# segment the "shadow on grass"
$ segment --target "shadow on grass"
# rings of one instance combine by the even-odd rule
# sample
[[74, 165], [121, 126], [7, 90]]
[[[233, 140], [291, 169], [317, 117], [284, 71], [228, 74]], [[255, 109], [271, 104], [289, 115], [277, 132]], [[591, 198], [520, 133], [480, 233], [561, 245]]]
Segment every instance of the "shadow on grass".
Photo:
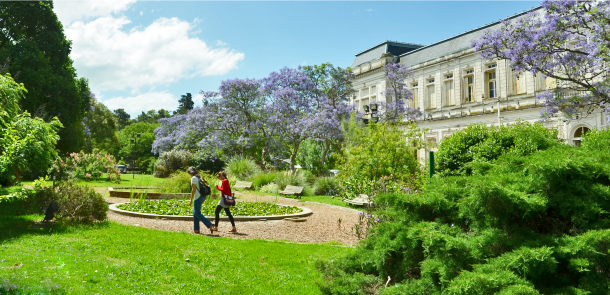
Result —
[[[30, 210], [25, 210], [22, 202], [17, 201], [11, 202], [0, 202], [0, 233], [0, 245], [5, 241], [19, 238], [28, 235], [49, 235], [61, 233], [65, 233], [73, 231], [75, 227], [86, 226], [84, 225], [59, 222], [40, 223], [45, 217]], [[108, 226], [108, 222], [104, 222], [91, 225], [86, 225], [91, 228], [98, 228]]]

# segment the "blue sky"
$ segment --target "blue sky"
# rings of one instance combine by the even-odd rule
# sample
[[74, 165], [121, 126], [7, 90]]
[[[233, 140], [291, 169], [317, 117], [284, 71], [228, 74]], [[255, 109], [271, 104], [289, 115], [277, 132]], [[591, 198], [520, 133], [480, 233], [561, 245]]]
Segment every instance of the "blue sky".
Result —
[[87, 77], [97, 98], [111, 109], [124, 108], [133, 116], [150, 109], [176, 109], [179, 96], [190, 91], [196, 98], [196, 105], [201, 103], [197, 95], [200, 90], [216, 90], [222, 80], [237, 78], [260, 78], [285, 66], [292, 67], [328, 62], [343, 67], [351, 65], [355, 54], [386, 40], [416, 43], [427, 45], [540, 5], [540, 1], [484, 1], [462, 2], [455, 1], [329, 2], [232, 2], [107, 0], [103, 1], [55, 1], [55, 9], [69, 39], [74, 41], [72, 56], [79, 76]]

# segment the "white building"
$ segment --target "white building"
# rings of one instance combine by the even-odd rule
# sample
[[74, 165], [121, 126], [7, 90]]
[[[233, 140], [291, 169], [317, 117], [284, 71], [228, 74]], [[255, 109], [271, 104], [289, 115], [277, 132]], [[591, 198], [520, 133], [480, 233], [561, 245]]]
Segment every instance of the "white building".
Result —
[[[528, 72], [517, 75], [511, 70], [506, 60], [485, 60], [469, 46], [471, 41], [480, 37], [486, 29], [499, 27], [500, 22], [496, 22], [427, 46], [408, 43], [386, 41], [357, 54], [351, 67], [355, 75], [354, 87], [357, 91], [352, 101], [363, 113], [363, 105], [379, 101], [386, 101], [382, 93], [386, 88], [385, 74], [381, 67], [386, 63], [399, 62], [413, 68], [415, 77], [405, 82], [414, 94], [413, 106], [418, 108], [425, 114], [418, 123], [421, 128], [427, 128], [426, 139], [437, 144], [445, 137], [471, 123], [483, 123], [489, 125], [510, 124], [518, 120], [539, 121], [543, 103], [535, 95], [554, 86], [555, 82], [540, 75], [535, 76]], [[604, 115], [599, 111], [580, 119], [567, 121], [555, 117], [548, 121], [549, 127], [558, 127], [559, 136], [569, 144], [579, 145], [582, 133], [594, 128], [600, 129], [606, 124]], [[522, 16], [527, 11], [512, 17]], [[423, 158], [425, 153], [419, 153]]]

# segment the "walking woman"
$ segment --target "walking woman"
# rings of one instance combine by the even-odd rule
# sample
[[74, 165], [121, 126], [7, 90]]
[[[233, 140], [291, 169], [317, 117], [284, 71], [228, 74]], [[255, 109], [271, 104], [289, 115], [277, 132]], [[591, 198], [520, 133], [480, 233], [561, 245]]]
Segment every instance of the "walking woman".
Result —
[[220, 211], [224, 208], [225, 212], [229, 219], [232, 225], [232, 229], [228, 232], [236, 233], [237, 231], [234, 220], [229, 208], [231, 204], [226, 204], [225, 200], [225, 196], [231, 197], [232, 195], [228, 179], [226, 173], [221, 171], [222, 172], [218, 172], [217, 177], [221, 182], [221, 186], [216, 186], [219, 191], [220, 189], [220, 199], [215, 211], [215, 225], [213, 229], [214, 230], [218, 231], [219, 215]]
[[196, 168], [191, 166], [186, 171], [192, 176], [191, 181], [191, 198], [189, 206], [193, 205], [193, 199], [194, 201], [193, 213], [194, 227], [194, 233], [200, 233], [200, 226], [199, 221], [203, 222], [206, 227], [213, 233], [212, 225], [210, 221], [202, 215], [201, 210], [202, 205], [207, 197], [202, 195], [199, 189], [199, 182], [203, 181]]

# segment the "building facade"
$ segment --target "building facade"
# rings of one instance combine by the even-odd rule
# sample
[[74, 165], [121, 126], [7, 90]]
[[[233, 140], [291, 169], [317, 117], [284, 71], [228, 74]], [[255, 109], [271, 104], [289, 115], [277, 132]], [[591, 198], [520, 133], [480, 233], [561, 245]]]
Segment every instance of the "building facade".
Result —
[[[412, 107], [419, 108], [423, 115], [418, 122], [419, 126], [427, 131], [425, 136], [428, 141], [438, 144], [446, 137], [472, 123], [483, 123], [487, 125], [510, 124], [520, 120], [533, 122], [540, 120], [540, 113], [543, 108], [542, 102], [535, 97], [541, 92], [556, 87], [554, 80], [540, 75], [535, 76], [529, 72], [519, 73], [513, 72], [505, 60], [485, 60], [470, 47], [470, 42], [480, 37], [486, 29], [493, 29], [501, 26], [499, 21], [427, 46], [400, 42], [386, 41], [357, 54], [351, 67], [355, 75], [354, 86], [356, 92], [351, 102], [363, 113], [363, 105], [386, 100], [382, 94], [386, 87], [386, 80], [382, 66], [391, 62], [400, 62], [414, 70], [414, 78], [404, 81], [413, 93]], [[601, 129], [606, 123], [605, 117], [599, 110], [587, 116], [574, 120], [565, 120], [560, 117], [548, 119], [545, 124], [558, 129], [560, 138], [568, 144], [580, 145], [581, 135], [593, 128]], [[421, 152], [419, 156], [423, 159], [427, 153]], [[519, 17], [527, 12], [512, 17]]]

